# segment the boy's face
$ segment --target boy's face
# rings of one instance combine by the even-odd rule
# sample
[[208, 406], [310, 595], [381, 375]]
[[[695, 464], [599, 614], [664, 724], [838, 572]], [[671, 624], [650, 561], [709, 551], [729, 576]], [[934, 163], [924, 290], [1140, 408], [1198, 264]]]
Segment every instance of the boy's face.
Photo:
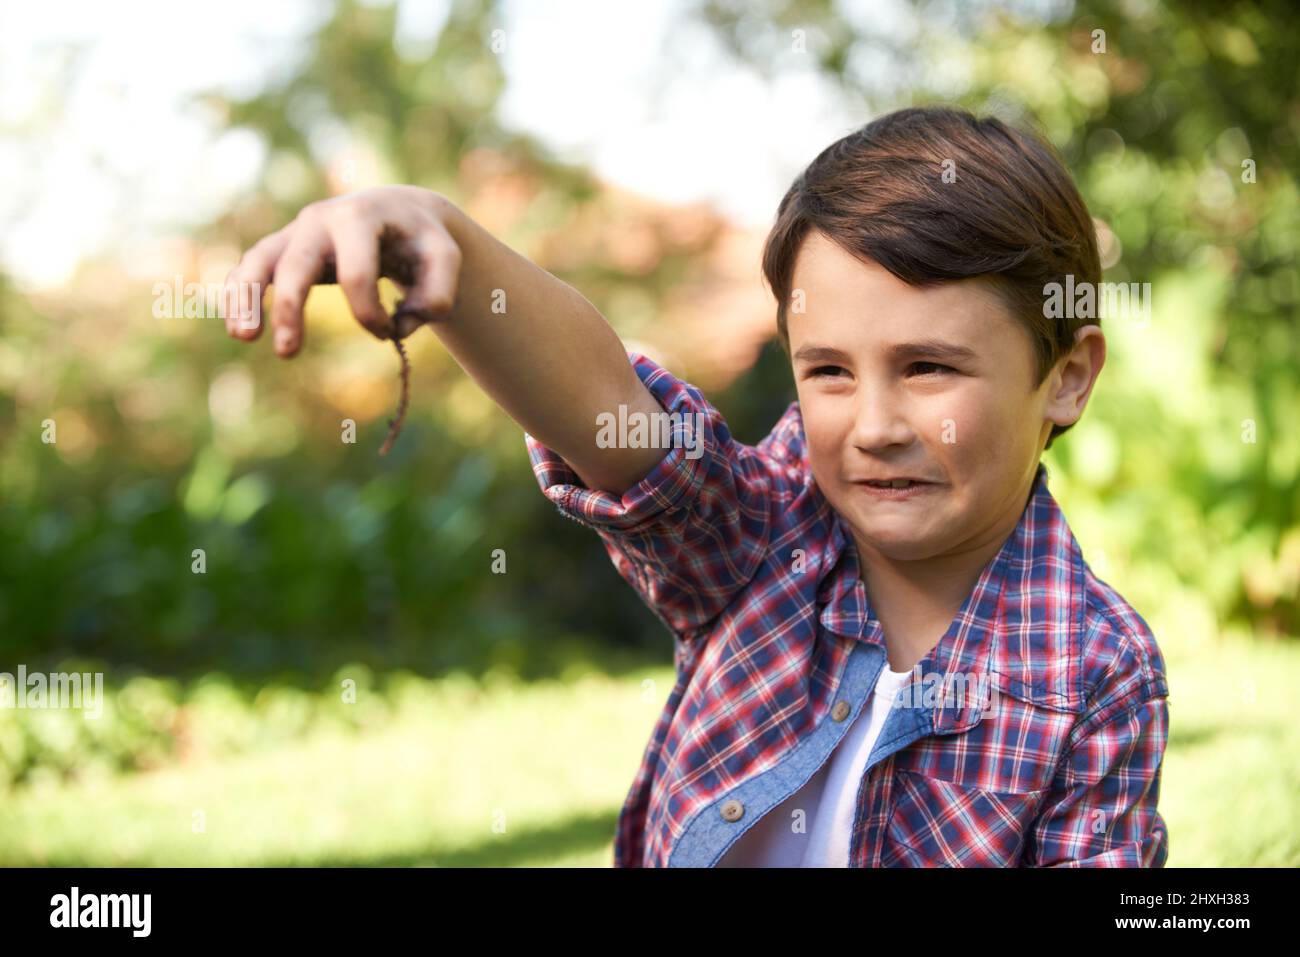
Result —
[[[793, 288], [805, 294], [805, 312], [788, 316], [789, 343], [813, 475], [826, 498], [852, 529], [856, 543], [895, 560], [918, 560], [975, 550], [1005, 538], [1017, 523], [1051, 425], [1045, 416], [1053, 375], [1034, 387], [1035, 357], [1029, 334], [987, 285], [969, 280], [916, 289], [877, 265], [856, 259], [815, 230], [804, 241], [794, 269]], [[861, 480], [903, 478], [922, 479], [925, 484], [903, 490], [872, 489]]]

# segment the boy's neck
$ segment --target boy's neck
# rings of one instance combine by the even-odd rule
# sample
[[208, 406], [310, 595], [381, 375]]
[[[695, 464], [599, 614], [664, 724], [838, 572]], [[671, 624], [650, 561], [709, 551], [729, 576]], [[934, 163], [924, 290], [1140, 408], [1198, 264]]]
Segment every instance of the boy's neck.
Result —
[[864, 543], [856, 532], [852, 532], [859, 559], [860, 570], [875, 618], [881, 623], [888, 652], [888, 667], [897, 672], [908, 671], [938, 644], [985, 569], [1017, 526], [1030, 493], [1027, 486], [1018, 508], [1006, 516], [975, 543], [958, 551], [921, 560], [898, 560], [889, 558]]

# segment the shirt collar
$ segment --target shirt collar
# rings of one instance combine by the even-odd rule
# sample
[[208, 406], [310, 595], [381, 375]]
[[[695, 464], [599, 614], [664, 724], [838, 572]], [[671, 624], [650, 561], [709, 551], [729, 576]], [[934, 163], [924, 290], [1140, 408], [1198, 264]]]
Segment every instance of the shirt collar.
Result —
[[[1014, 530], [982, 572], [942, 639], [916, 666], [926, 673], [1001, 676], [1001, 683], [1012, 681], [1022, 693], [1069, 694], [1069, 689], [1032, 688], [1032, 675], [1046, 673], [1030, 660], [1034, 647], [1032, 640], [1045, 626], [1068, 629], [1082, 626], [1085, 606], [1083, 563], [1079, 548], [1049, 488], [1047, 466], [1039, 462], [1024, 510]], [[818, 596], [826, 602], [819, 619], [830, 631], [884, 647], [883, 633], [872, 612], [858, 562], [857, 551], [840, 516], [826, 503], [832, 530], [827, 568], [841, 570], [824, 578]], [[941, 700], [935, 710], [935, 732], [950, 733], [966, 730], [978, 721], [983, 710], [971, 703], [946, 708]]]

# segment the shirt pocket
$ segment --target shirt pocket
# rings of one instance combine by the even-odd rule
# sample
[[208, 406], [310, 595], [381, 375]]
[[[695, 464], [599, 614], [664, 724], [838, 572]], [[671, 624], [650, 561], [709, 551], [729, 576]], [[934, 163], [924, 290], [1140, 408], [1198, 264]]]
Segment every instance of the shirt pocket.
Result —
[[894, 775], [893, 798], [882, 851], [881, 866], [892, 867], [1010, 867], [1018, 865], [1025, 839], [1041, 805], [1046, 789], [1026, 792], [995, 791], [933, 778], [913, 771], [897, 770]]

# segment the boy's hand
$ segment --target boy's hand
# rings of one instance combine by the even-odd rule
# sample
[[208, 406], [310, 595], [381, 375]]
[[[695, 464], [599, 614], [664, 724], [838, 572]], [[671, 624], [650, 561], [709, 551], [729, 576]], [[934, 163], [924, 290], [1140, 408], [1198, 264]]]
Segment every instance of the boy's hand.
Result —
[[[596, 308], [575, 289], [499, 241], [443, 195], [410, 185], [372, 188], [307, 205], [289, 225], [255, 243], [228, 277], [221, 304], [229, 335], [254, 340], [261, 331], [261, 291], [269, 282], [276, 287], [271, 317], [277, 355], [290, 358], [301, 348], [304, 301], [312, 284], [339, 283], [358, 321], [379, 338], [398, 341], [426, 321], [458, 364], [528, 433], [563, 457], [587, 486], [621, 494], [646, 475], [667, 452], [656, 446], [605, 447], [598, 439], [602, 414], [627, 412], [662, 415], [665, 411], [639, 378], [618, 335]], [[381, 275], [398, 281], [406, 293], [390, 320], [381, 306], [376, 285]]]
[[[445, 225], [450, 203], [438, 193], [412, 186], [390, 186], [367, 189], [307, 205], [290, 224], [254, 243], [228, 275], [222, 295], [223, 316], [228, 334], [251, 342], [262, 333], [261, 292], [269, 282], [276, 288], [271, 316], [276, 354], [287, 359], [299, 352], [303, 337], [303, 307], [312, 284], [340, 284], [356, 319], [378, 339], [404, 338], [421, 325], [449, 312], [455, 304], [462, 258], [461, 249]], [[395, 280], [407, 292], [390, 319], [379, 300], [377, 284], [380, 275]]]

